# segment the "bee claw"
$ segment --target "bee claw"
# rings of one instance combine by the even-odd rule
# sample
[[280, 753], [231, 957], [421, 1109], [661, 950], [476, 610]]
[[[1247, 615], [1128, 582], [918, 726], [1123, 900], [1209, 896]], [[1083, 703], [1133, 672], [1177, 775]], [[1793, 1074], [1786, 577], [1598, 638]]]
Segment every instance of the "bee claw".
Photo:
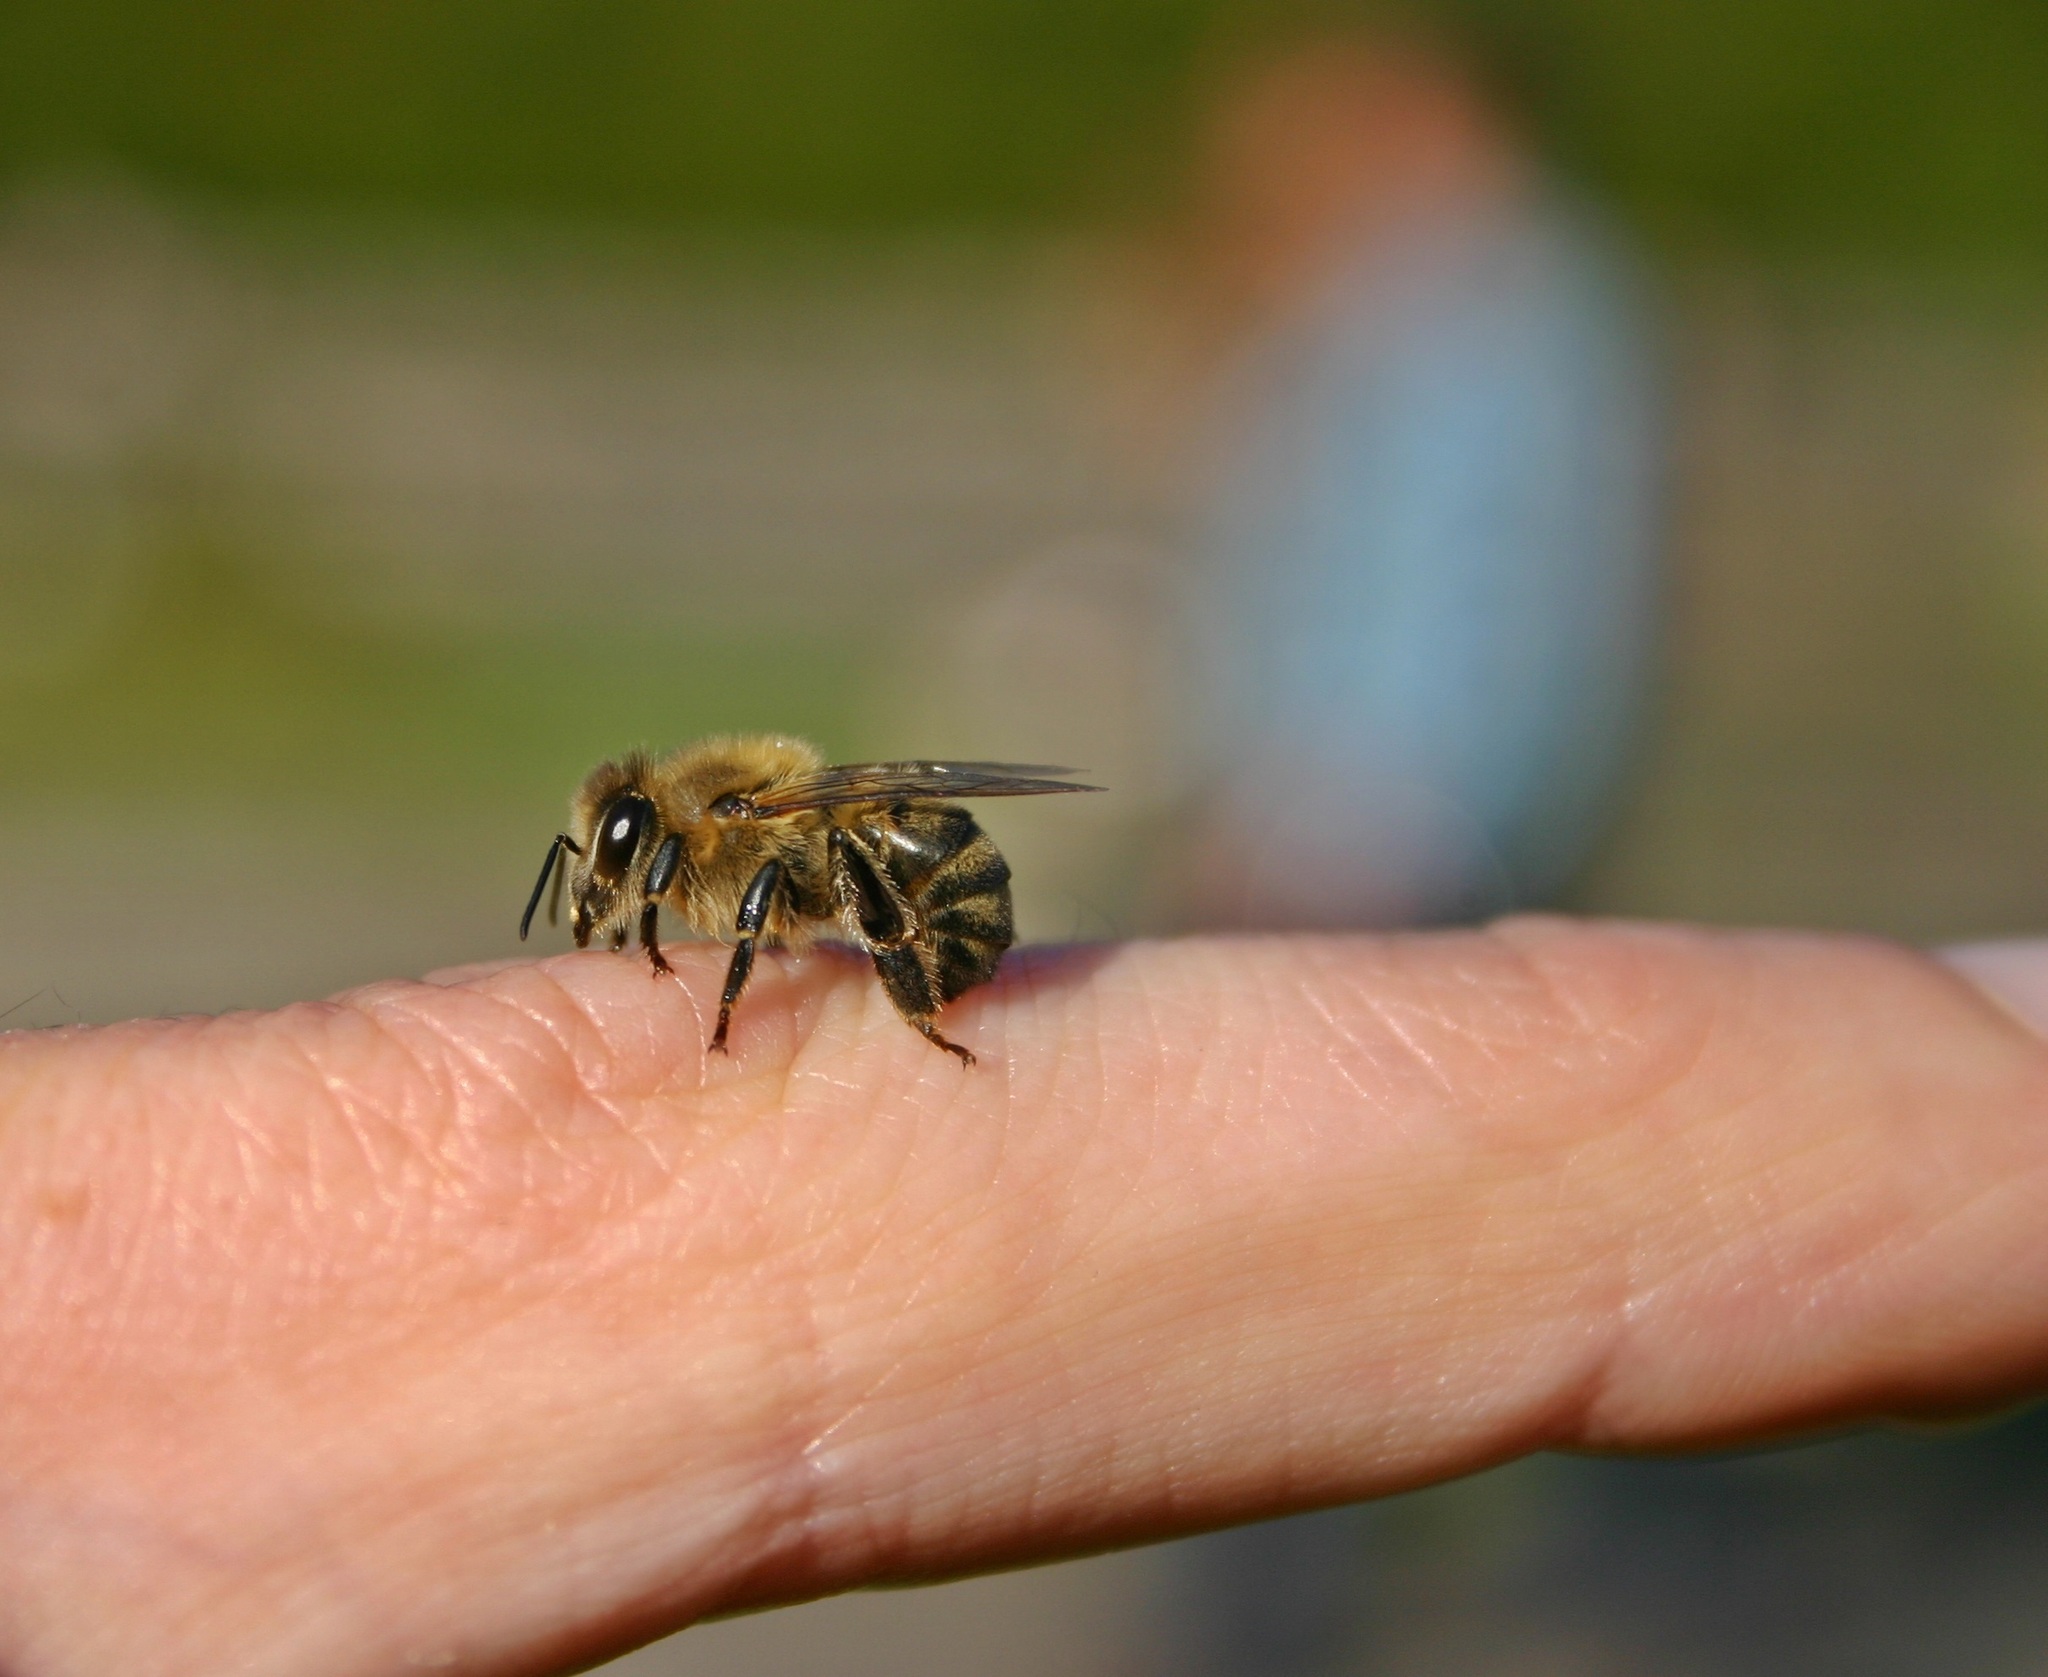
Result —
[[935, 1046], [959, 1058], [964, 1066], [972, 1066], [977, 1063], [976, 1056], [965, 1047], [944, 1037], [928, 1019], [914, 1019], [909, 1022]]

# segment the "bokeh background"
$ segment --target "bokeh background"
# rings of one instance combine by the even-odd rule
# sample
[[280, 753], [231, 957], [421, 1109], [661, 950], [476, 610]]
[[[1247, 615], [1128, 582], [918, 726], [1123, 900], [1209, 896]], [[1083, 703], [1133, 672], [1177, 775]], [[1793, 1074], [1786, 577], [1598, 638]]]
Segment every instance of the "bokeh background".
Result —
[[[2040, 927], [2048, 889], [2048, 12], [2032, 0], [1496, 0], [1285, 6], [1238, 0], [611, 0], [9, 1], [0, 14], [0, 1021], [11, 1028], [267, 1004], [514, 950], [515, 915], [571, 785], [600, 756], [729, 727], [806, 732], [838, 756], [950, 753], [1080, 761], [1119, 790], [1086, 809], [990, 808], [1034, 936], [1099, 937], [1197, 923], [1214, 897], [1184, 850], [1216, 771], [1186, 731], [1186, 579], [1202, 573], [1208, 423], [1275, 305], [1229, 208], [1217, 112], [1288, 41], [1361, 41], [1438, 66], [1499, 155], [1583, 218], [1631, 275], [1655, 412], [1654, 661], [1633, 705], [1626, 762], [1547, 899], [1598, 912], [1854, 927], [1930, 943]], [[954, 1586], [859, 1596], [704, 1628], [618, 1662], [621, 1673], [2048, 1672], [2048, 1425], [2027, 1416], [1954, 1433], [1868, 1435], [1709, 1463], [1532, 1462], [1358, 1513]]]

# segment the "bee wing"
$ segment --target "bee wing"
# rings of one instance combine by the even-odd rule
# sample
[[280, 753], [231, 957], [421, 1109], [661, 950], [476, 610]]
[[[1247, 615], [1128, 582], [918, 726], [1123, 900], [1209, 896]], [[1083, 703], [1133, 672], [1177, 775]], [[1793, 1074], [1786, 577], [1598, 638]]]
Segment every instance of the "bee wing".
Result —
[[751, 800], [757, 813], [764, 816], [827, 807], [837, 804], [903, 797], [951, 799], [1095, 791], [1104, 789], [1054, 777], [1076, 772], [1057, 766], [945, 761], [858, 764], [828, 767], [756, 795]]

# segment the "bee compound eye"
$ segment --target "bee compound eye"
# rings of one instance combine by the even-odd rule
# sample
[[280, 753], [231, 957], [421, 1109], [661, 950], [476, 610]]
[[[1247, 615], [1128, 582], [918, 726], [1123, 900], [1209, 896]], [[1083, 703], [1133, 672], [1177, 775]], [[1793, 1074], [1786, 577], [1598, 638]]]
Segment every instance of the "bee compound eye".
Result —
[[614, 885], [622, 880], [631, 865], [652, 812], [652, 805], [642, 796], [630, 794], [614, 801], [604, 812], [599, 822], [595, 840], [592, 868], [595, 877]]

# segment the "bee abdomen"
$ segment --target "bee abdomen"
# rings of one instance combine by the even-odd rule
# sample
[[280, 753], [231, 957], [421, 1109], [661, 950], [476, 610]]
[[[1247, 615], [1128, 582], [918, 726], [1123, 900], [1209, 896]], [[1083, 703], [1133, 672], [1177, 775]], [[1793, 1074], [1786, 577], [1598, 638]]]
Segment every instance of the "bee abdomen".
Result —
[[927, 932], [940, 999], [947, 1002], [994, 975], [1001, 957], [1014, 940], [1009, 867], [992, 841], [976, 827], [969, 839], [926, 876], [917, 893], [916, 908]]
[[997, 895], [1007, 900], [1011, 873], [1006, 861], [986, 834], [977, 831], [968, 845], [941, 864], [918, 888], [918, 899], [928, 915]]
[[967, 810], [953, 805], [905, 803], [892, 807], [886, 819], [872, 822], [863, 835], [916, 919], [921, 960], [940, 1005], [992, 977], [1014, 938], [1009, 866]]

